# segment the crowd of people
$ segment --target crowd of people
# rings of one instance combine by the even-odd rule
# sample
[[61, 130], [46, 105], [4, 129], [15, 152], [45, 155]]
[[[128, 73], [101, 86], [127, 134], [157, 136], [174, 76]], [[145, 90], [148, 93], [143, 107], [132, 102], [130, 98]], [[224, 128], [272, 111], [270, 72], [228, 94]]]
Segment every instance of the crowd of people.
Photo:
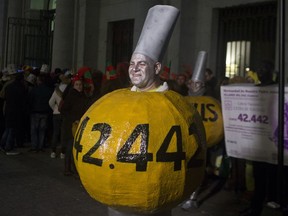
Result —
[[70, 70], [57, 68], [51, 72], [48, 65], [44, 65], [34, 68], [28, 65], [18, 66], [12, 64], [7, 66], [0, 74], [0, 132], [0, 148], [2, 152], [9, 156], [21, 154], [16, 148], [29, 147], [28, 152], [34, 153], [40, 153], [46, 151], [51, 151], [50, 156], [53, 159], [58, 157], [64, 160], [64, 175], [71, 175], [76, 171], [73, 167], [72, 149], [73, 139], [71, 129], [73, 124], [77, 123], [88, 108], [98, 99], [105, 94], [120, 88], [128, 87], [128, 63], [124, 62], [118, 64], [116, 70], [118, 76], [110, 76], [106, 72], [104, 75], [101, 71], [93, 70], [92, 68], [83, 66], [74, 73]]

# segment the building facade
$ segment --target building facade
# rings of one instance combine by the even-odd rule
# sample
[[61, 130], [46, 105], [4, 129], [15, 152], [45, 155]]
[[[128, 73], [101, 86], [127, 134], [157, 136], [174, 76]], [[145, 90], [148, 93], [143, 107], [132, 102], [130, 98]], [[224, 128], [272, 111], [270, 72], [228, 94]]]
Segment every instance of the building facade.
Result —
[[[177, 74], [187, 71], [192, 71], [199, 51], [208, 51], [208, 59], [207, 66], [219, 77], [239, 75], [245, 76], [245, 71], [256, 67], [259, 61], [266, 60], [274, 62], [277, 70], [279, 42], [278, 7], [276, 0], [147, 0], [56, 0], [16, 0], [0, 0], [0, 67], [4, 68], [7, 64], [27, 64], [33, 66], [39, 66], [44, 63], [51, 65], [52, 72], [56, 67], [76, 69], [85, 65], [104, 72], [108, 61], [115, 65], [123, 60], [128, 62], [140, 35], [148, 9], [152, 6], [158, 4], [166, 4], [174, 6], [180, 9], [180, 14], [163, 61], [163, 65], [170, 65], [171, 72]], [[284, 65], [288, 65], [287, 60]]]

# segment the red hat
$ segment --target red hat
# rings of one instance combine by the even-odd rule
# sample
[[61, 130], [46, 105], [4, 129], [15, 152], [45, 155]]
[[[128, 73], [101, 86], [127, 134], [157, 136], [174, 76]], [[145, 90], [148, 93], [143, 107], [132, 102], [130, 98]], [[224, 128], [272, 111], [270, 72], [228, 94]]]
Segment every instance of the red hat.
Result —
[[82, 78], [78, 73], [74, 75], [71, 79], [71, 80], [74, 85], [75, 81], [82, 80]]
[[106, 77], [105, 75], [106, 80], [113, 80], [118, 78], [117, 74], [116, 69], [112, 64], [112, 63], [108, 61], [107, 64], [105, 73]]
[[77, 74], [83, 79], [84, 83], [90, 84], [93, 83], [91, 71], [93, 70], [89, 67], [84, 66], [84, 67], [79, 68]]

